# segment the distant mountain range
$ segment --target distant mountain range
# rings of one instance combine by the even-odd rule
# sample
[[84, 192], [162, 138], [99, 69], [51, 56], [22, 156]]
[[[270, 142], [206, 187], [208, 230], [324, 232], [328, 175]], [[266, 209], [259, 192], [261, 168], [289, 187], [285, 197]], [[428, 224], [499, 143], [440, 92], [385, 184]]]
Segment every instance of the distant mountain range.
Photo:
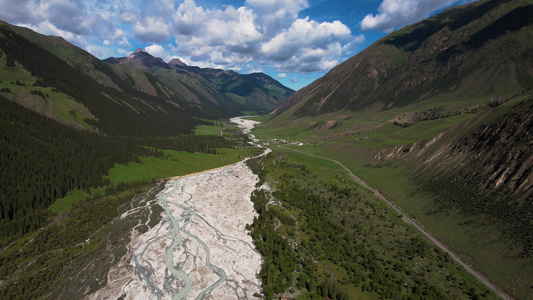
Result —
[[[0, 25], [0, 50], [3, 57], [1, 61], [5, 66], [0, 72], [4, 96], [61, 122], [110, 134], [142, 135], [187, 133], [196, 125], [202, 123], [197, 118], [209, 118], [213, 119], [239, 115], [245, 112], [264, 113], [272, 111], [294, 92], [263, 73], [242, 75], [235, 72], [186, 66], [177, 60], [167, 63], [143, 51], [139, 50], [124, 58], [112, 58], [102, 61], [59, 37], [44, 36], [26, 28], [13, 26], [3, 22]], [[9, 85], [14, 78], [20, 78], [17, 88]], [[30, 92], [48, 94], [46, 99]], [[73, 111], [66, 114], [58, 111]]]
[[139, 69], [154, 75], [159, 80], [167, 85], [184, 97], [188, 102], [202, 104], [216, 104], [228, 107], [234, 107], [241, 110], [258, 111], [263, 113], [273, 111], [286, 99], [295, 92], [263, 73], [256, 73], [244, 75], [231, 71], [226, 71], [219, 69], [203, 68], [188, 66], [178, 59], [174, 59], [168, 63], [159, 58], [154, 57], [141, 49], [138, 49], [127, 57], [117, 58], [112, 57], [103, 61], [109, 63]]

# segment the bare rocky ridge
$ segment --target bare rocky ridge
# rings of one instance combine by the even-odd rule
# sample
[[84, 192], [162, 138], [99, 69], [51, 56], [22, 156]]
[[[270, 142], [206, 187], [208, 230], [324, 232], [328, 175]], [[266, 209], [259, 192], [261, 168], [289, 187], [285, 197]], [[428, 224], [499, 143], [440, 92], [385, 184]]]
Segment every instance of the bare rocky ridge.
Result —
[[[413, 144], [398, 145], [392, 148], [380, 150], [374, 155], [374, 159], [381, 161], [397, 159], [418, 164], [417, 171], [434, 174], [460, 173], [462, 178], [479, 182], [484, 189], [493, 190], [504, 188], [511, 192], [514, 199], [529, 202], [533, 193], [533, 99], [529, 98], [516, 105], [510, 112], [490, 122], [480, 126], [475, 120], [457, 125], [428, 140], [424, 140]], [[426, 118], [426, 114], [411, 113], [400, 116], [392, 121], [404, 126], [422, 121], [421, 117]], [[472, 132], [464, 137], [463, 132]], [[478, 119], [483, 120], [484, 116], [480, 115]], [[491, 112], [485, 112], [486, 116]]]

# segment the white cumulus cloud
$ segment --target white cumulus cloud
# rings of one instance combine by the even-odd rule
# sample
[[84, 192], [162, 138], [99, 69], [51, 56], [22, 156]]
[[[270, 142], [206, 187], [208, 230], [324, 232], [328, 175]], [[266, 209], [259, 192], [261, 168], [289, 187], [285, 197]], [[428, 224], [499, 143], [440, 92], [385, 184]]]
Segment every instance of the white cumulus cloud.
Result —
[[[336, 64], [358, 45], [361, 39], [353, 36], [349, 28], [339, 21], [319, 23], [308, 18], [299, 18], [297, 14], [310, 5], [304, 0], [247, 0], [244, 6], [236, 8], [230, 5], [222, 9], [207, 9], [197, 5], [194, 0], [185, 0], [178, 8], [174, 16], [175, 34], [175, 43], [180, 54], [189, 57], [192, 61], [199, 62], [211, 61], [213, 65], [235, 69], [241, 69], [242, 65], [253, 60], [259, 60], [261, 64], [274, 66], [283, 72], [299, 71], [308, 72], [325, 71]], [[301, 59], [309, 61], [304, 66], [298, 67]]]
[[170, 25], [166, 21], [161, 18], [155, 17], [148, 17], [142, 21], [137, 21], [134, 27], [134, 32], [136, 37], [143, 42], [162, 42], [170, 37]]
[[257, 29], [265, 35], [269, 36], [273, 36], [290, 26], [298, 17], [298, 13], [302, 10], [308, 8], [310, 4], [305, 0], [246, 0], [246, 6], [253, 10], [257, 27]]
[[145, 47], [145, 49], [144, 50], [153, 56], [156, 57], [162, 58], [164, 60], [169, 61], [173, 58], [172, 57], [164, 48], [164, 47], [158, 44], [152, 44], [152, 45]]
[[460, 2], [464, 3], [473, 1], [471, 0], [464, 1], [458, 0], [383, 0], [378, 9], [379, 14], [367, 14], [361, 22], [361, 30], [378, 30], [388, 32], [390, 32], [398, 28], [418, 21], [427, 18], [434, 12]]
[[200, 5], [194, 0], [122, 0], [118, 1], [104, 0], [0, 0], [0, 19], [16, 25], [23, 25], [44, 34], [58, 35], [100, 57], [109, 54], [116, 55], [130, 52], [139, 47], [144, 47], [155, 56], [165, 58], [180, 57], [190, 65], [205, 66], [236, 70], [250, 70], [250, 64], [255, 65], [254, 69], [273, 68], [279, 73], [312, 72], [323, 72], [352, 55], [357, 47], [364, 39], [353, 34], [348, 26], [337, 20], [319, 22], [301, 14], [311, 6], [308, 0], [244, 0], [241, 5], [221, 5], [208, 0], [209, 7]]

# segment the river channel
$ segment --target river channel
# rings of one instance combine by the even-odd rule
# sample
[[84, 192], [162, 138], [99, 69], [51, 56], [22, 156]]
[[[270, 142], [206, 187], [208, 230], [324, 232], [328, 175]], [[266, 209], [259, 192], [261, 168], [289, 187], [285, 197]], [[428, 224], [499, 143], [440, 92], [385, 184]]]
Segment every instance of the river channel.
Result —
[[[96, 293], [95, 297], [134, 299], [256, 299], [253, 295], [261, 293], [261, 284], [257, 277], [263, 260], [256, 250], [251, 237], [246, 229], [246, 224], [251, 224], [256, 213], [250, 200], [250, 196], [258, 179], [242, 161], [225, 167], [168, 181], [164, 190], [157, 195], [158, 204], [164, 209], [162, 222], [142, 234], [133, 232], [127, 257], [122, 264], [114, 267], [113, 274], [120, 274], [113, 278], [108, 278], [108, 283], [104, 289]], [[253, 123], [235, 118], [231, 120], [248, 131]]]

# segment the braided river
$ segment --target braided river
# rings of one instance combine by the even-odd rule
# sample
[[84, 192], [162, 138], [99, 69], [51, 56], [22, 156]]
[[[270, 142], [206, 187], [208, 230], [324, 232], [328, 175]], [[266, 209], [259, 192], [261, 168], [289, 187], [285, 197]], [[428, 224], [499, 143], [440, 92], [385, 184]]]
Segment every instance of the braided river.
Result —
[[[170, 180], [166, 183], [164, 190], [157, 195], [157, 204], [164, 208], [162, 221], [142, 234], [134, 228], [131, 233], [131, 240], [128, 251], [119, 264], [112, 267], [108, 274], [107, 286], [89, 297], [95, 299], [113, 298], [134, 299], [254, 299], [253, 294], [261, 294], [261, 284], [257, 277], [262, 261], [260, 254], [256, 251], [251, 237], [246, 229], [246, 224], [251, 224], [256, 213], [250, 200], [250, 196], [258, 179], [242, 161], [225, 167]], [[239, 119], [231, 120], [248, 130], [254, 122]], [[145, 209], [150, 209], [156, 203], [146, 203]]]

